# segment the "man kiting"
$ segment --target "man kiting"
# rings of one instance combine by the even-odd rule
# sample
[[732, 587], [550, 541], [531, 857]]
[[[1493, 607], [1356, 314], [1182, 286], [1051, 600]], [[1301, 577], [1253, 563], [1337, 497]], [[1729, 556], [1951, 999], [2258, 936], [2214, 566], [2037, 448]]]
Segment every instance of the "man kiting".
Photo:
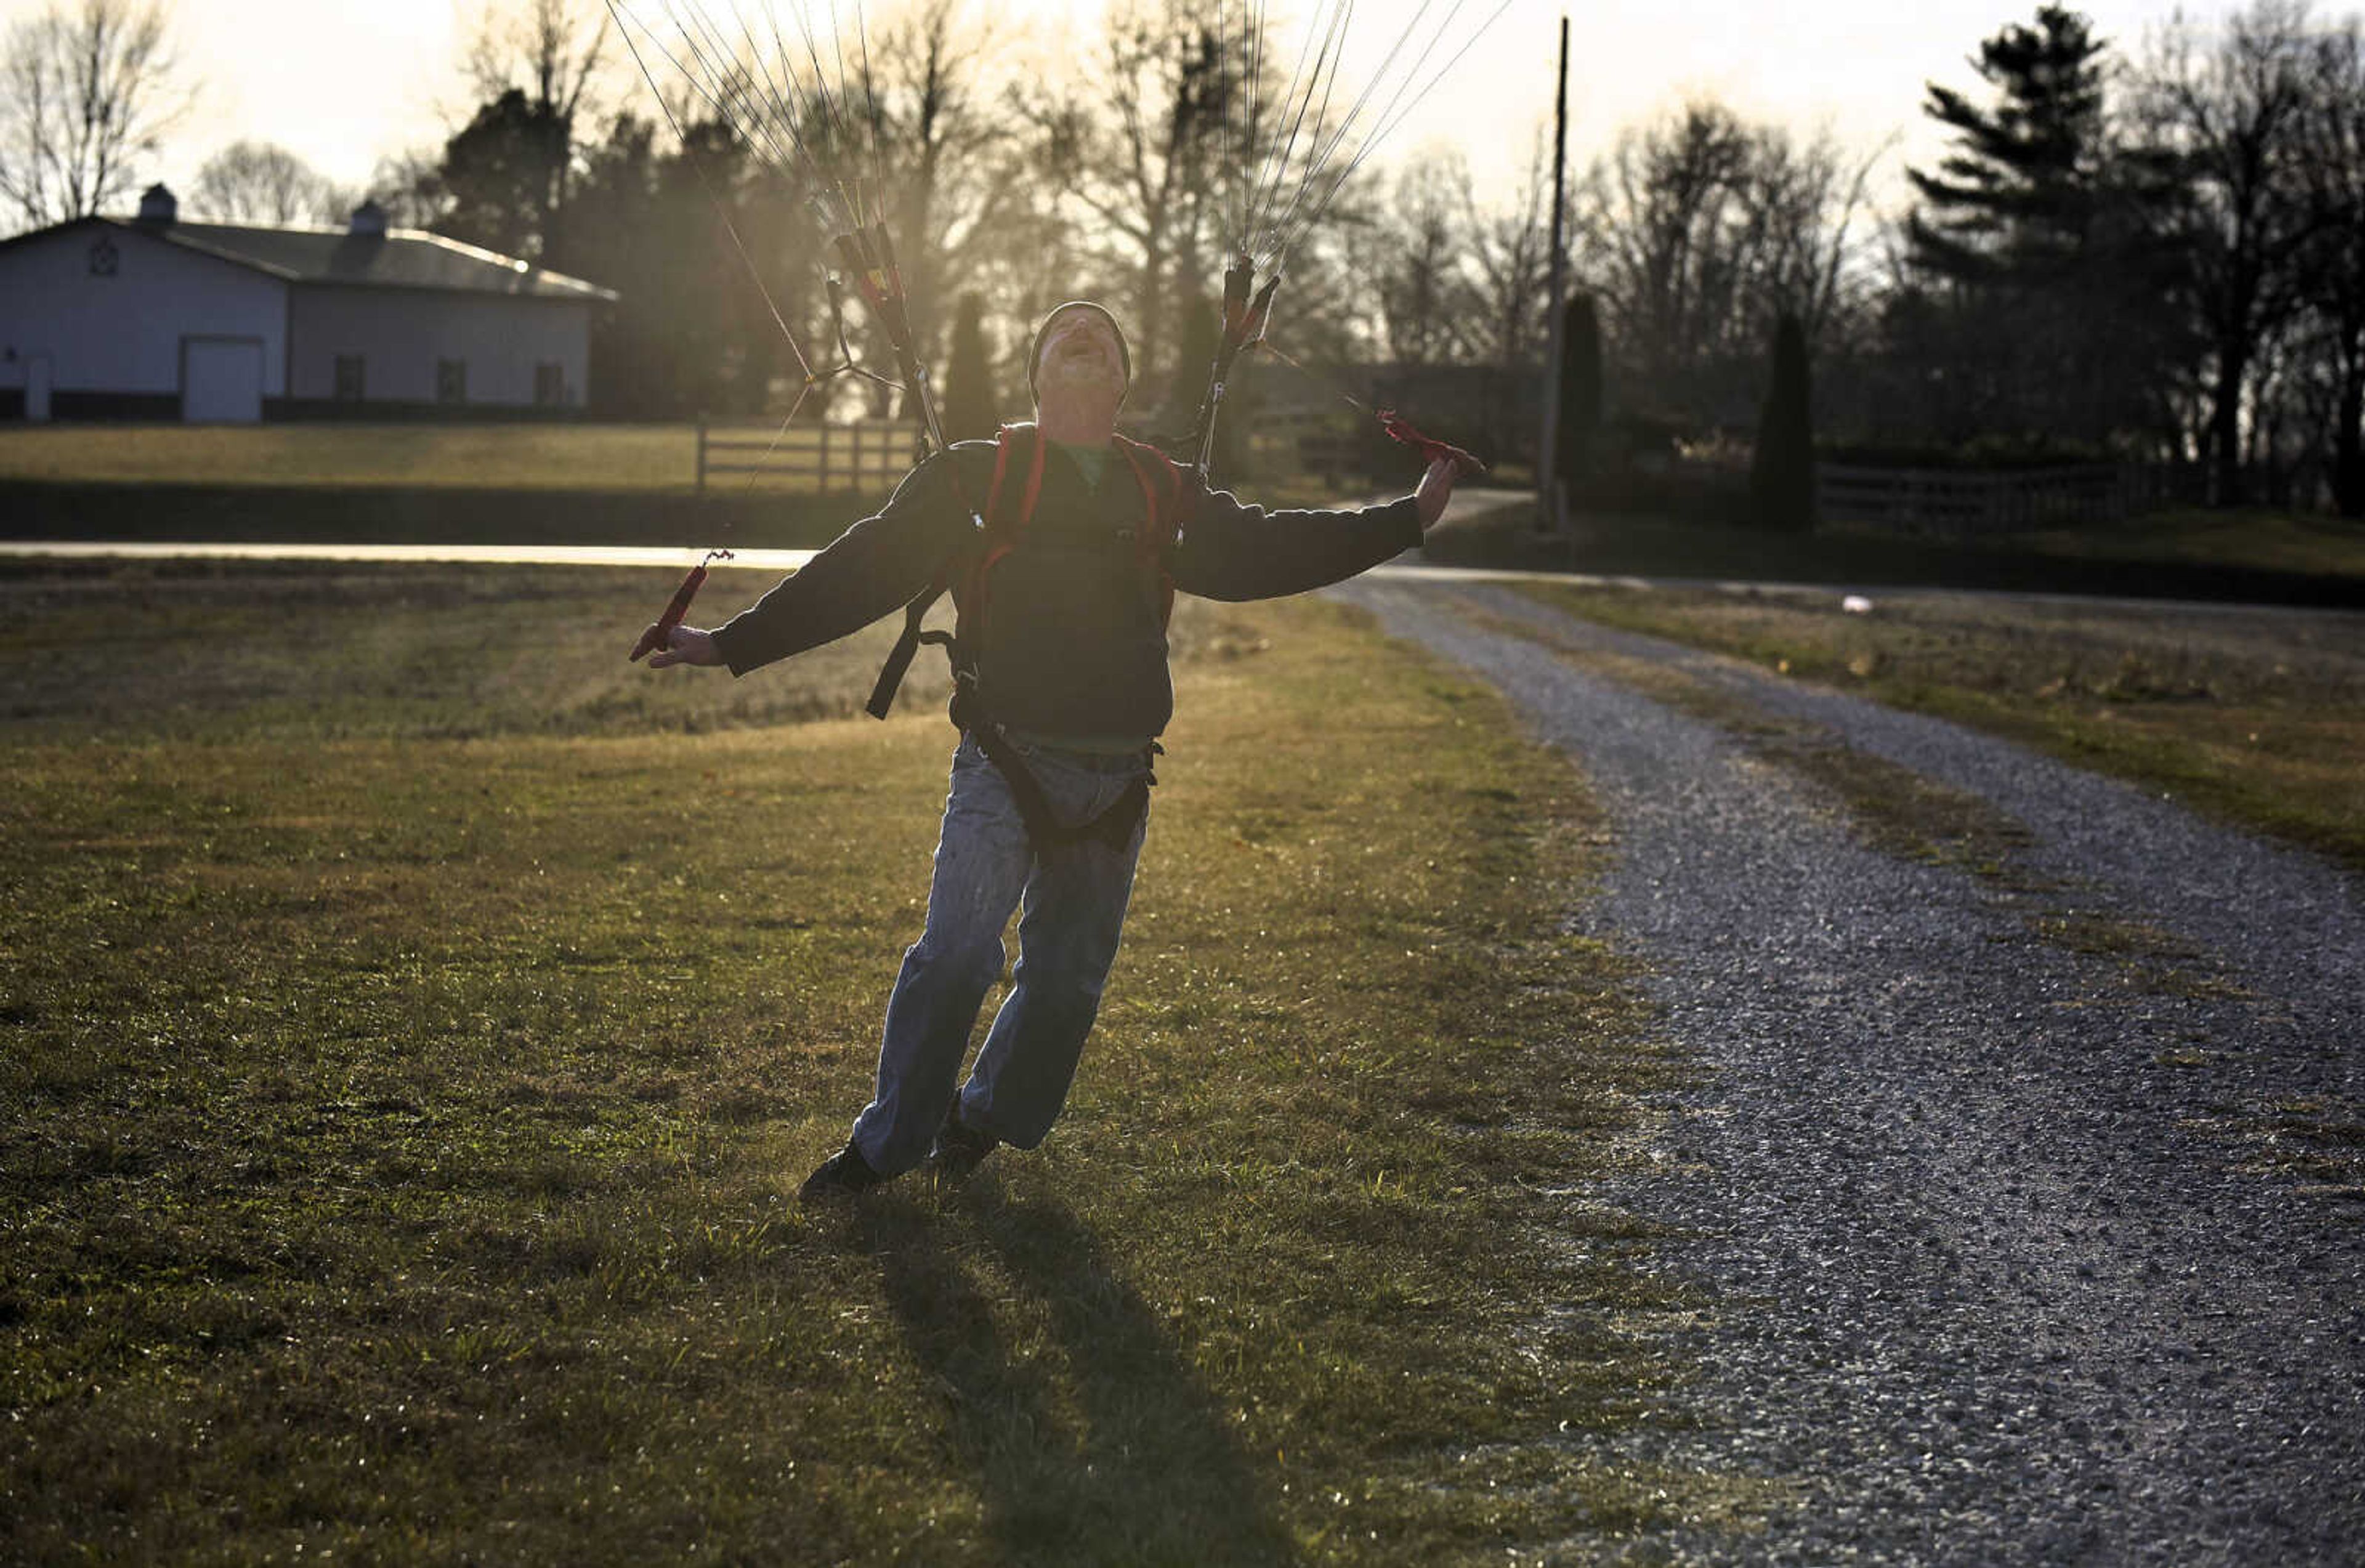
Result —
[[[803, 1183], [805, 1202], [854, 1194], [926, 1161], [946, 1180], [963, 1178], [1000, 1143], [1032, 1149], [1048, 1134], [1064, 1103], [1115, 954], [1144, 832], [1152, 759], [1172, 708], [1164, 619], [1175, 590], [1231, 601], [1285, 596], [1346, 578], [1418, 543], [1451, 498], [1453, 465], [1433, 462], [1412, 497], [1352, 511], [1271, 511], [1245, 505], [1115, 431], [1130, 377], [1129, 349], [1114, 318], [1098, 304], [1077, 300], [1053, 309], [1037, 333], [1028, 365], [1038, 420], [936, 454], [909, 474], [882, 510], [855, 526], [744, 613], [713, 631], [674, 626], [651, 665], [727, 666], [736, 676], [860, 629], [946, 576], [959, 605], [955, 720], [961, 726], [922, 937], [906, 952], [886, 1011], [874, 1093], [844, 1147]], [[1003, 928], [1017, 909], [1019, 956], [1009, 989], [964, 1085], [959, 1062], [986, 992], [1002, 973]]]

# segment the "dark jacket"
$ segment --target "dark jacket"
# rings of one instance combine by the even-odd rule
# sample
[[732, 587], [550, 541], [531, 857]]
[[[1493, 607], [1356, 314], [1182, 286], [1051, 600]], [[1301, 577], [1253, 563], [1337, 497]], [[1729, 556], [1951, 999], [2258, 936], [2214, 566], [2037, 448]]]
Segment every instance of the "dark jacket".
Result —
[[[1129, 465], [1113, 451], [1097, 486], [1088, 486], [1080, 467], [1056, 448], [1047, 454], [1039, 502], [1017, 545], [989, 575], [990, 610], [975, 652], [984, 707], [1003, 724], [1043, 736], [1154, 736], [1165, 728], [1173, 704], [1158, 585], [1133, 540], [1145, 517], [1144, 496]], [[735, 676], [847, 634], [902, 606], [973, 538], [970, 509], [984, 509], [996, 447], [994, 442], [963, 442], [914, 468], [880, 513], [857, 522], [805, 566], [715, 633], [718, 649]], [[1265, 510], [1204, 486], [1185, 469], [1181, 529], [1167, 565], [1177, 590], [1233, 602], [1288, 595], [1344, 579], [1420, 543], [1418, 510], [1411, 498], [1355, 510]], [[1021, 484], [1014, 455], [1006, 487]]]

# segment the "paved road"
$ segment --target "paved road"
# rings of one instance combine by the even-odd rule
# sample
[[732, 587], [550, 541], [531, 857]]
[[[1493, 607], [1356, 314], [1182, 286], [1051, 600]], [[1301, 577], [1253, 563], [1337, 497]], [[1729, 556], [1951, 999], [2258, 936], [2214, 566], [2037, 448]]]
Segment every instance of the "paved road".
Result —
[[[239, 561], [373, 562], [414, 565], [445, 564], [633, 566], [684, 568], [701, 559], [702, 550], [680, 546], [598, 546], [532, 544], [449, 544], [59, 541], [0, 541], [0, 559], [207, 559]], [[1550, 580], [1584, 586], [1711, 589], [1754, 595], [1792, 596], [1823, 601], [1847, 592], [1886, 593], [1878, 585], [1841, 586], [1696, 577], [1647, 577], [1429, 566], [1417, 550], [1366, 575], [1381, 580], [1459, 583]], [[1919, 598], [1956, 598], [2103, 607], [2156, 608], [2168, 601], [2012, 591], [1915, 588], [1904, 590]], [[2174, 600], [2179, 610], [2324, 617], [2365, 622], [2365, 610]], [[817, 551], [751, 548], [735, 551], [733, 563], [716, 569], [781, 573], [801, 570]], [[1457, 490], [1448, 516], [1498, 506], [1515, 492], [1469, 490]]]
[[[1699, 1087], [1668, 1097], [1659, 1176], [1611, 1196], [1668, 1229], [1656, 1262], [1698, 1292], [1708, 1309], [1679, 1346], [1700, 1370], [1679, 1415], [1642, 1457], [1796, 1482], [1799, 1496], [1757, 1536], [1678, 1538], [1679, 1554], [1714, 1562], [2326, 1563], [2365, 1562], [2365, 888], [2319, 861], [2200, 822], [2169, 802], [1949, 726], [1558, 615], [1502, 587], [1363, 581], [1336, 592], [1495, 683], [1589, 777], [1616, 828], [1618, 863], [1602, 895], [1574, 918], [1647, 962], [1664, 1030], [1704, 1069]], [[1880, 849], [1836, 793], [1741, 729], [1684, 715], [1603, 673], [1602, 655], [1636, 660], [1811, 733], [1828, 765], [1905, 767], [1956, 802], [1978, 799], [2009, 863], [1985, 870]]]

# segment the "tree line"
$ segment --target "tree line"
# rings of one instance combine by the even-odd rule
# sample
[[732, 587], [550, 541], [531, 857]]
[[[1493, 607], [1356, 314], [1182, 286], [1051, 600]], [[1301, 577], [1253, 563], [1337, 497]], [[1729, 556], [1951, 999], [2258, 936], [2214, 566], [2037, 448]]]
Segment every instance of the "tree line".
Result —
[[[2169, 465], [2210, 502], [2328, 503], [2365, 516], [2365, 33], [2298, 0], [2254, 0], [2217, 26], [2180, 18], [2127, 50], [2051, 4], [1978, 41], [1967, 81], [1927, 84], [1922, 110], [1948, 134], [1945, 156], [1907, 172], [1911, 198], [1894, 214], [1875, 210], [1879, 159], [1696, 98], [1629, 128], [1576, 169], [1568, 193], [1571, 347], [1592, 383], [1567, 400], [1596, 426], [1568, 450], [1579, 471], [1650, 452], [1697, 452], [1805, 421], [1765, 403], [1777, 336], [1789, 334], [1813, 369], [1813, 428], [1826, 450], [1960, 457], [2130, 457]], [[1132, 328], [1139, 411], [1186, 420], [1215, 336], [1226, 211], [1246, 178], [1240, 118], [1260, 69], [1206, 0], [1112, 0], [1056, 80], [1014, 73], [1000, 22], [923, 0], [872, 24], [854, 85], [928, 358], [945, 365], [964, 430], [1021, 407], [1028, 327], [1057, 298], [1089, 293], [1114, 302]], [[777, 410], [806, 386], [789, 336], [815, 362], [888, 362], [859, 307], [832, 308], [828, 243], [798, 172], [775, 166], [687, 90], [656, 111], [615, 87], [624, 52], [604, 10], [583, 0], [524, 0], [488, 17], [464, 62], [471, 101], [441, 144], [387, 160], [366, 193], [337, 189], [282, 148], [224, 148], [184, 195], [185, 214], [239, 222], [334, 221], [364, 193], [409, 224], [594, 280], [623, 296], [596, 330], [597, 411], [633, 418]], [[1293, 252], [1275, 346], [1312, 370], [1308, 397], [1344, 366], [1415, 389], [1481, 372], [1531, 385], [1550, 338], [1551, 162], [1540, 136], [1525, 176], [1505, 198], [1482, 199], [1457, 153], [1419, 148], [1351, 179]], [[173, 123], [166, 30], [153, 0], [62, 0], [67, 6], [14, 28], [1, 68], [0, 193], [28, 223], [115, 202]], [[1501, 454], [1532, 450], [1532, 420], [1515, 399], [1444, 411], [1441, 422]], [[889, 387], [844, 376], [806, 398], [806, 414], [895, 411]], [[93, 62], [118, 102], [89, 124]]]
[[2180, 19], [2156, 36], [2143, 58], [2124, 62], [2078, 13], [2049, 6], [1983, 43], [1977, 63], [1992, 104], [1933, 85], [1927, 111], [1956, 131], [1956, 151], [1935, 169], [1911, 174], [1922, 205], [1906, 225], [1904, 267], [1881, 303], [1880, 327], [1896, 364], [1879, 384], [1899, 425], [1960, 442], [1976, 432], [2022, 428], [2091, 448], [2125, 450], [2191, 466], [2215, 503], [2330, 498], [2348, 517], [2365, 512], [2365, 35], [2356, 18], [2324, 23], [2303, 0], [2257, 0], [2209, 34]]

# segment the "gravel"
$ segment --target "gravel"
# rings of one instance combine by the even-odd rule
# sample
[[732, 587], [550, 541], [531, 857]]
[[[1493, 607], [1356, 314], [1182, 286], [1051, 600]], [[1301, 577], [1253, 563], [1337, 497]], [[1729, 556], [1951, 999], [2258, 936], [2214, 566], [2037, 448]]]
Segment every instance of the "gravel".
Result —
[[[1646, 1554], [1757, 1562], [2365, 1563], [2365, 1206], [2355, 1188], [2292, 1164], [2292, 1115], [2357, 1126], [2365, 1070], [2365, 887], [2319, 860], [2197, 819], [2172, 802], [1956, 727], [1562, 615], [1505, 588], [1362, 581], [1336, 592], [1509, 692], [1538, 734], [1570, 754], [1590, 779], [1618, 836], [1614, 871], [1573, 923], [1645, 959], [1664, 1031], [1701, 1068], [1697, 1086], [1666, 1095], [1653, 1174], [1603, 1195], [1665, 1228], [1648, 1266], [1673, 1273], [1707, 1309], [1669, 1333], [1696, 1372], [1660, 1422], [1620, 1455], [1790, 1484], [1760, 1532], [1676, 1531], [1646, 1543]], [[1825, 726], [1853, 746], [1992, 802], [2032, 835], [2002, 879], [1872, 850], [1835, 795], [1724, 732], [1577, 668], [1545, 647], [1456, 614], [1472, 608], [1584, 646], [1676, 666], [1768, 711]], [[2156, 932], [2150, 952], [2081, 951], [2037, 934], [2029, 916], [2074, 911]]]

